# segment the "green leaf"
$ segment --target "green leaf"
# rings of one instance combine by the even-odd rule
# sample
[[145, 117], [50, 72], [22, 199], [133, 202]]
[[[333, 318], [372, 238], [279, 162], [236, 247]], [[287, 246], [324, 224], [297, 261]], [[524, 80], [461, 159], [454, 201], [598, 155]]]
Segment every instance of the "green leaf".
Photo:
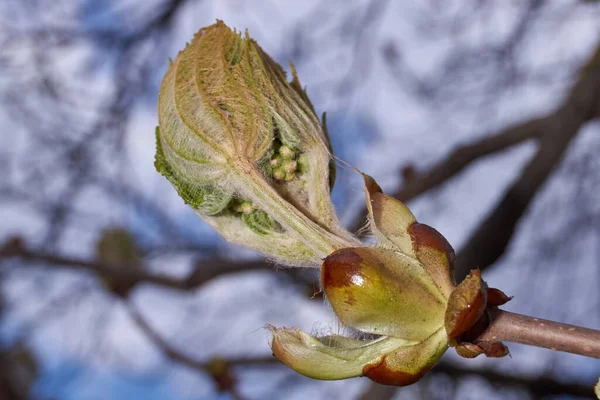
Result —
[[256, 210], [249, 214], [243, 214], [242, 217], [244, 224], [254, 232], [260, 235], [267, 235], [281, 229], [280, 225], [268, 215], [268, 214], [261, 210]]
[[221, 212], [227, 206], [233, 195], [233, 189], [222, 186], [217, 186], [209, 184], [194, 183], [180, 176], [171, 166], [164, 154], [159, 131], [159, 127], [156, 127], [156, 134], [157, 149], [155, 157], [155, 167], [157, 171], [167, 178], [176, 189], [179, 195], [184, 201], [184, 203], [201, 212], [207, 215], [215, 215]]
[[306, 376], [317, 379], [328, 380], [344, 379], [363, 375], [363, 369], [366, 365], [377, 362], [384, 355], [403, 346], [409, 346], [415, 343], [395, 338], [383, 338], [365, 341], [335, 336], [316, 338], [299, 329], [275, 328], [271, 327], [271, 331], [273, 335], [271, 346], [275, 357], [294, 370]]
[[390, 337], [384, 337], [373, 340], [357, 340], [335, 335], [318, 338], [312, 336], [298, 329], [277, 328], [271, 327], [273, 338], [271, 345], [274, 356], [297, 372], [314, 379], [329, 380], [343, 379], [360, 376], [366, 376], [379, 383], [398, 386], [404, 386], [415, 382], [425, 375], [435, 364], [448, 348], [445, 332], [442, 328], [421, 342], [408, 341]]

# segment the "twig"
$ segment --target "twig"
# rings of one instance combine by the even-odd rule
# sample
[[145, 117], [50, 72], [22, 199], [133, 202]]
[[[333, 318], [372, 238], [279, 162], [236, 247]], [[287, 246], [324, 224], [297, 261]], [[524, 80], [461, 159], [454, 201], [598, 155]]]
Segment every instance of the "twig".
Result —
[[476, 340], [485, 341], [504, 341], [518, 343], [586, 356], [600, 359], [600, 331], [522, 315], [501, 310], [492, 307], [488, 312], [491, 321], [488, 327]]

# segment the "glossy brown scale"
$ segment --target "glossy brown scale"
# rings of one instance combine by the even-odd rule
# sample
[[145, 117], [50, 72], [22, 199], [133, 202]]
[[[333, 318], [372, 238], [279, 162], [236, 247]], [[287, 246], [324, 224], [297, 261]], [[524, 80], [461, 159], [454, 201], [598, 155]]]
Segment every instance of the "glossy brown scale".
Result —
[[416, 382], [429, 372], [432, 366], [430, 366], [423, 368], [414, 374], [412, 373], [390, 369], [385, 362], [387, 357], [385, 354], [377, 364], [366, 365], [363, 369], [363, 375], [376, 382], [384, 385], [403, 386], [409, 385]]
[[362, 259], [360, 255], [350, 249], [341, 249], [334, 252], [325, 259], [321, 273], [321, 277], [323, 286], [329, 288], [341, 287], [354, 285], [364, 279], [361, 269], [361, 265]]
[[452, 267], [454, 265], [455, 257], [454, 250], [447, 240], [435, 229], [425, 224], [416, 222], [409, 226], [408, 231], [412, 241], [415, 252], [421, 257], [420, 253], [429, 249], [434, 249], [446, 255], [448, 264]]

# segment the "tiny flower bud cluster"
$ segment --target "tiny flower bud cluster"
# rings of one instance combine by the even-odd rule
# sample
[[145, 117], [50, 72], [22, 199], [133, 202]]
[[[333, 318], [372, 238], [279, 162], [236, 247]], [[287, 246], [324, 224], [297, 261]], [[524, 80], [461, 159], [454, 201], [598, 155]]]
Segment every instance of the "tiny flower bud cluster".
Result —
[[298, 156], [297, 152], [293, 149], [284, 145], [275, 145], [276, 152], [271, 159], [270, 164], [272, 168], [273, 179], [280, 180], [290, 181], [296, 178], [296, 173], [298, 164], [296, 160]]

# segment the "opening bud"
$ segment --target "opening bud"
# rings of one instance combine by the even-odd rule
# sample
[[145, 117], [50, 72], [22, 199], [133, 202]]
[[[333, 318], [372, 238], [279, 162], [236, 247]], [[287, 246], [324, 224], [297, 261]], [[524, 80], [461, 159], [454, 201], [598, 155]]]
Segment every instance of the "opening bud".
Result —
[[[155, 167], [174, 185], [182, 199], [227, 240], [257, 250], [278, 261], [290, 265], [308, 265], [317, 267], [321, 259], [336, 249], [358, 243], [338, 222], [330, 196], [334, 167], [329, 139], [292, 67], [293, 81], [287, 82], [283, 69], [268, 56], [248, 34], [243, 36], [220, 21], [213, 25], [202, 29], [170, 65], [162, 82], [158, 102], [159, 127], [156, 131], [157, 149]], [[304, 160], [302, 170], [298, 168], [298, 159]]]

